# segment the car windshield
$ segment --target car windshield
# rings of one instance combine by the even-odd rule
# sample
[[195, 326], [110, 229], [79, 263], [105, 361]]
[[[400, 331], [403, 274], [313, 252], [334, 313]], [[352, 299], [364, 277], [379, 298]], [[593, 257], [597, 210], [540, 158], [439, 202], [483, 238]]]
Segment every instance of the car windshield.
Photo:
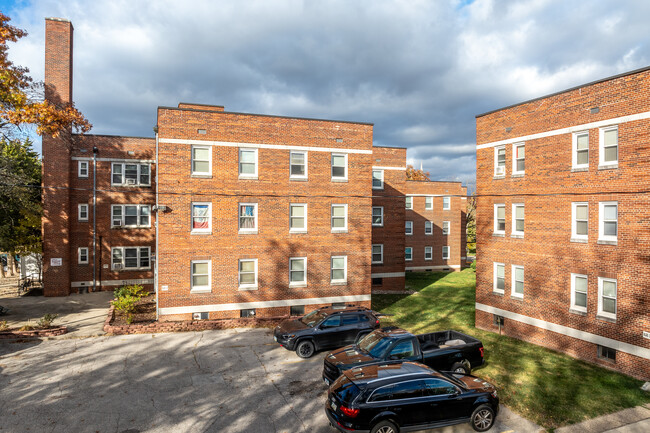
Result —
[[301, 322], [309, 327], [313, 327], [314, 326], [328, 316], [328, 315], [320, 310], [315, 310], [301, 318], [300, 320]]
[[359, 341], [357, 347], [363, 352], [367, 353], [376, 358], [381, 358], [384, 354], [392, 342], [393, 341], [390, 337], [389, 339], [386, 334], [382, 332], [372, 332]]
[[338, 398], [342, 402], [348, 405], [350, 405], [360, 393], [360, 389], [344, 375], [342, 375], [334, 383], [331, 388], [333, 392]]

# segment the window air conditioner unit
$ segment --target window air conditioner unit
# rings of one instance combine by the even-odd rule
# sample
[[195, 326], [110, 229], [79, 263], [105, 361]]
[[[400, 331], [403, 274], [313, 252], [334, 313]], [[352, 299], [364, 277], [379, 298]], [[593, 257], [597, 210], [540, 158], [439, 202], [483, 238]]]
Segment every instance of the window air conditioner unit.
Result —
[[113, 222], [113, 226], [117, 227], [121, 227], [122, 225], [122, 221], [120, 220], [114, 220]]
[[498, 166], [496, 169], [496, 175], [505, 175], [505, 166]]
[[122, 269], [123, 265], [122, 267], [122, 264], [114, 264], [113, 267], [114, 270], [118, 270]]
[[136, 184], [136, 180], [134, 179], [126, 179], [127, 186], [128, 185], [134, 185]]

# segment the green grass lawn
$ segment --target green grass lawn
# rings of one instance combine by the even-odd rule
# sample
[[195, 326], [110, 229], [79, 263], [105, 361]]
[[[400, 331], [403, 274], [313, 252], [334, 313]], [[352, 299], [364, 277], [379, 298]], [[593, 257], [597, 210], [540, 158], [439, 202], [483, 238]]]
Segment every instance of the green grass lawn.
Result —
[[407, 273], [406, 289], [418, 291], [411, 295], [373, 295], [373, 309], [394, 315], [381, 320], [383, 325], [396, 325], [417, 334], [449, 329], [455, 329], [480, 339], [485, 347], [486, 365], [473, 370], [473, 374], [486, 379], [497, 386], [501, 402], [527, 418], [549, 429], [578, 422], [633, 406], [650, 403], [650, 396], [639, 389], [642, 382], [621, 374], [584, 362], [542, 347], [475, 328], [475, 274], [473, 270], [467, 269], [461, 272], [447, 273]]

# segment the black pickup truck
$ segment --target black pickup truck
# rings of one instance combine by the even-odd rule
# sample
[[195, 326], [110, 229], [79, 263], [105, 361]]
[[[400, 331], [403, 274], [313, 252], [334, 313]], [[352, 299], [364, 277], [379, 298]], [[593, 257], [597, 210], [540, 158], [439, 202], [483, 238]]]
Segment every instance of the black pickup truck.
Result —
[[343, 371], [352, 368], [375, 364], [383, 365], [408, 361], [420, 362], [438, 370], [469, 374], [472, 368], [482, 365], [484, 361], [484, 350], [481, 341], [462, 333], [451, 330], [442, 331], [426, 334], [414, 335], [402, 329], [391, 327], [375, 330], [356, 343], [331, 352], [326, 356], [324, 362], [323, 379], [329, 386], [337, 379]]

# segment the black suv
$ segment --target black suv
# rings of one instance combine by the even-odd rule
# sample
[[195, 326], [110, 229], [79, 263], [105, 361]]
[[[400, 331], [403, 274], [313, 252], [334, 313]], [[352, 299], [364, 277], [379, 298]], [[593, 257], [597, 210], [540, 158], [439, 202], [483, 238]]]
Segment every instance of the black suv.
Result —
[[274, 340], [284, 347], [289, 350], [295, 350], [298, 355], [303, 358], [310, 358], [316, 350], [338, 348], [355, 342], [375, 329], [379, 327], [379, 314], [365, 307], [351, 306], [340, 308], [326, 307], [311, 312], [300, 319], [286, 320], [274, 329]]
[[421, 430], [469, 422], [475, 431], [485, 431], [491, 428], [498, 412], [499, 400], [494, 386], [472, 375], [449, 372], [439, 372], [421, 364], [409, 362], [400, 364], [382, 365], [374, 365], [347, 370], [330, 386], [325, 410], [331, 425], [343, 432], [395, 433]]

